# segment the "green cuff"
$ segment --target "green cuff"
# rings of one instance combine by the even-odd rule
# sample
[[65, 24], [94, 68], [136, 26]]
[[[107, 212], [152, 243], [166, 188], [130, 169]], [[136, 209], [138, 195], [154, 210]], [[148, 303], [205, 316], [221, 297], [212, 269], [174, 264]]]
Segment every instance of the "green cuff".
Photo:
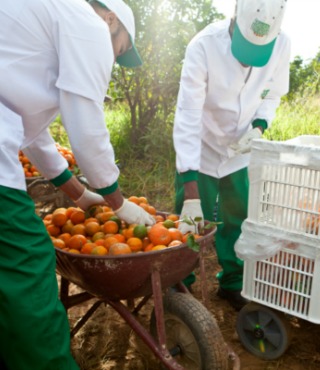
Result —
[[252, 127], [254, 128], [258, 127], [262, 127], [263, 131], [263, 132], [268, 128], [268, 124], [266, 120], [262, 119], [255, 119], [252, 123]]
[[198, 171], [191, 170], [183, 173], [180, 173], [180, 175], [182, 178], [183, 183], [194, 181], [198, 181]]
[[114, 184], [108, 187], [97, 189], [96, 190], [97, 193], [103, 196], [106, 195], [113, 193], [118, 187], [118, 183], [117, 180]]
[[49, 180], [55, 187], [58, 187], [62, 185], [68, 181], [73, 175], [68, 169], [65, 169], [60, 175], [53, 179]]

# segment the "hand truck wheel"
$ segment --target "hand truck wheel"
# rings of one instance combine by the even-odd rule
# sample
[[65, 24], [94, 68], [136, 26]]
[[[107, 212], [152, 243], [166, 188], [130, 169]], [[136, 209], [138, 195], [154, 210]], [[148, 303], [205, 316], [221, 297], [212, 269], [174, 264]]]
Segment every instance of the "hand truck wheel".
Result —
[[279, 358], [286, 350], [290, 344], [291, 338], [291, 329], [290, 324], [283, 313], [255, 303], [249, 303], [240, 310], [237, 318], [236, 327], [240, 340], [245, 348], [251, 353], [257, 357], [267, 360], [273, 360]]

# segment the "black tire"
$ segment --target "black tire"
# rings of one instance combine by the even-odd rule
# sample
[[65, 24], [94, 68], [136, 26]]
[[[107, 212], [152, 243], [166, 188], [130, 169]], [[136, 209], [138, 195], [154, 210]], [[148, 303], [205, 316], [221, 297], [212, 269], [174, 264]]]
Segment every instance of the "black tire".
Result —
[[[225, 342], [216, 321], [207, 309], [191, 295], [183, 293], [169, 293], [164, 298], [164, 317], [166, 336], [166, 344], [169, 351], [178, 363], [185, 368], [189, 370], [224, 370], [228, 368], [228, 354]], [[154, 309], [150, 321], [150, 333], [157, 339], [156, 321]]]
[[236, 328], [241, 342], [248, 351], [257, 357], [267, 360], [273, 360], [279, 358], [287, 349], [291, 341], [291, 329], [290, 324], [283, 313], [255, 303], [249, 303], [239, 311], [237, 319]]

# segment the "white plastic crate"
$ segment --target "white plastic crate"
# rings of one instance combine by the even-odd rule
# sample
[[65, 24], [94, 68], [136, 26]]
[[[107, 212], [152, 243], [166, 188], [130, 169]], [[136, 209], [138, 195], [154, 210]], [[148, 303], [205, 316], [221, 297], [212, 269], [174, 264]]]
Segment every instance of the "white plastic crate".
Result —
[[320, 290], [318, 285], [320, 280], [320, 253], [319, 242], [313, 238], [306, 238], [293, 233], [288, 232], [284, 233], [279, 229], [271, 227], [263, 228], [254, 227], [254, 233], [247, 231], [245, 226], [241, 235], [241, 243], [251, 243], [255, 242], [257, 247], [263, 250], [270, 243], [277, 241], [277, 253], [271, 257], [262, 260], [248, 259], [244, 259], [244, 274], [242, 295], [247, 299], [309, 321], [315, 323], [320, 323]]
[[248, 219], [263, 225], [269, 225], [293, 232], [310, 236], [319, 240], [320, 236], [320, 136], [301, 136], [294, 139], [282, 142], [262, 140], [254, 140], [252, 148], [249, 170], [250, 185], [249, 196]]

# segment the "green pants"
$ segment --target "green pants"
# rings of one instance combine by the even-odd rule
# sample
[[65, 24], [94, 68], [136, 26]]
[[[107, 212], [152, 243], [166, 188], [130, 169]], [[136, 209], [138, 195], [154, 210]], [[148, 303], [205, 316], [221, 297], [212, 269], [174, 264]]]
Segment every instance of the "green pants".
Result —
[[56, 262], [54, 248], [41, 219], [35, 214], [34, 203], [26, 192], [18, 190], [0, 186], [0, 337], [0, 363], [1, 369], [10, 370], [75, 370], [79, 369], [70, 353], [70, 330], [67, 315], [63, 306], [58, 297], [58, 288], [55, 270]]
[[[209, 221], [213, 221], [217, 195], [218, 197], [218, 208], [217, 212], [218, 221], [223, 223], [218, 226], [216, 236], [216, 249], [219, 263], [223, 270], [216, 275], [221, 287], [228, 290], [238, 290], [242, 289], [243, 270], [243, 261], [237, 258], [233, 247], [241, 232], [241, 224], [247, 217], [249, 180], [248, 179], [247, 168], [245, 168], [218, 180], [210, 176], [199, 173], [198, 184], [204, 218]], [[183, 183], [181, 178], [177, 173], [175, 182], [176, 190], [176, 212], [180, 213], [183, 205], [184, 195]], [[189, 276], [186, 280], [186, 285], [193, 279]]]

